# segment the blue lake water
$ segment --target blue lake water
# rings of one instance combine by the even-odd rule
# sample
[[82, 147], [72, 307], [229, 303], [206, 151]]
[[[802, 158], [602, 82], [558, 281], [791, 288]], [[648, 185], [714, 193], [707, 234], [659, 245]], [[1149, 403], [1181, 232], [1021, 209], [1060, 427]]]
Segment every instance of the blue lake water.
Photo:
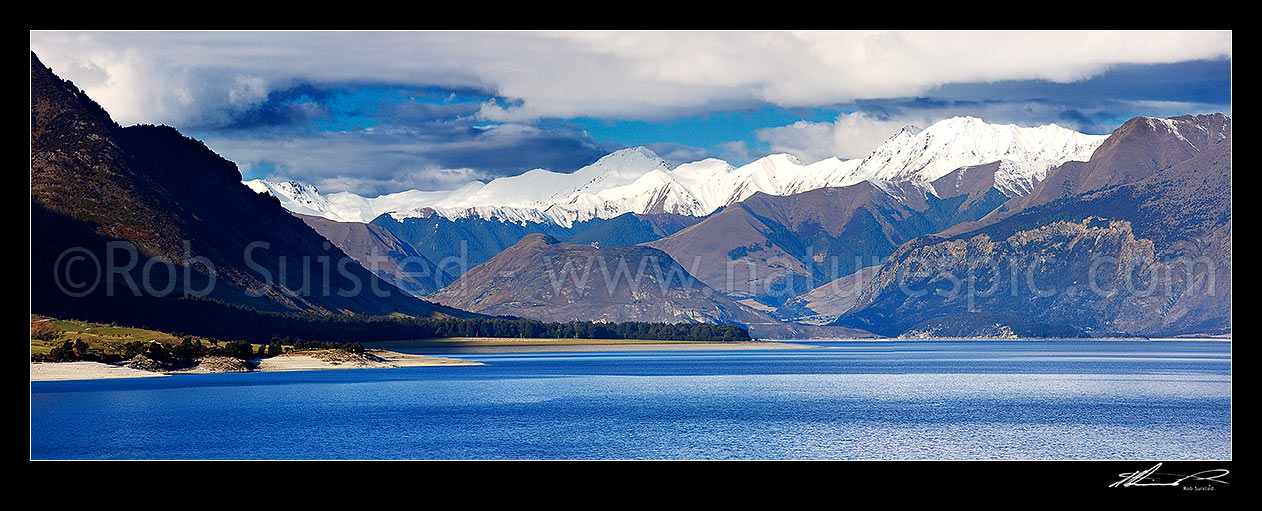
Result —
[[1231, 343], [1167, 341], [1148, 342], [806, 342], [818, 348], [735, 351], [680, 351], [445, 355], [485, 362], [484, 366], [435, 367], [196, 375], [155, 378], [31, 383], [31, 459], [697, 459], [1024, 460], [1227, 460], [1231, 459]]

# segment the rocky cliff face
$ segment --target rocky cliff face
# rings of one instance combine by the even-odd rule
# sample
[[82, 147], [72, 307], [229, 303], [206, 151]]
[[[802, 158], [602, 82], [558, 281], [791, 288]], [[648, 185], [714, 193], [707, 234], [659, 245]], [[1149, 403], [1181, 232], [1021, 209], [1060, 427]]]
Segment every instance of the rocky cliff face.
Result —
[[1158, 269], [1151, 240], [1137, 239], [1129, 222], [1092, 217], [1079, 222], [1055, 222], [998, 239], [985, 234], [934, 243], [910, 243], [901, 248], [862, 291], [852, 309], [862, 311], [847, 316], [847, 326], [859, 326], [888, 335], [931, 336], [1075, 336], [1129, 333], [1130, 324], [1116, 325], [1116, 311], [1137, 305], [1135, 289], [1152, 288]]
[[[900, 247], [835, 324], [871, 330], [886, 335], [923, 336], [1071, 336], [1216, 334], [1231, 331], [1231, 126], [1218, 115], [1178, 120], [1178, 132], [1207, 134], [1198, 144], [1164, 131], [1155, 136], [1148, 120], [1130, 122], [1096, 152], [1102, 159], [1085, 164], [1094, 172], [1133, 180], [1007, 212], [972, 226], [914, 240]], [[1082, 177], [1080, 165], [1068, 164], [1050, 174], [1046, 182], [1070, 182], [1060, 172]]]

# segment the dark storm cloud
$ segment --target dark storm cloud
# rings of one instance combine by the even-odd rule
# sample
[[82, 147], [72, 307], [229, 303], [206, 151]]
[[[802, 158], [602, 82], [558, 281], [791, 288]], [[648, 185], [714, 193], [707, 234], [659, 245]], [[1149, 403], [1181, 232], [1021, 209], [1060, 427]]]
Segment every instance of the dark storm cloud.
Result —
[[[295, 87], [271, 92], [265, 101], [250, 109], [239, 112], [222, 126], [202, 126], [206, 129], [247, 130], [264, 128], [305, 126], [316, 119], [328, 119], [333, 115], [327, 103], [332, 91], [308, 85], [302, 85]], [[199, 129], [197, 125], [191, 129]]]
[[[1175, 31], [1026, 32], [1022, 31], [632, 32], [405, 32], [60, 31], [31, 33], [31, 48], [46, 63], [85, 90], [121, 123], [165, 123], [200, 138], [251, 173], [323, 183], [325, 191], [351, 190], [366, 194], [460, 186], [462, 179], [485, 179], [540, 167], [567, 172], [615, 148], [609, 144], [653, 144], [666, 157], [680, 161], [700, 155], [697, 146], [737, 161], [769, 152], [793, 152], [805, 160], [830, 156], [861, 157], [902, 126], [962, 115], [1027, 126], [1053, 122], [1088, 133], [1106, 133], [1133, 115], [1162, 116], [1230, 110], [1231, 31]], [[613, 124], [602, 132], [550, 123], [580, 119]], [[804, 112], [787, 119], [758, 109], [760, 105], [782, 112]], [[733, 113], [751, 109], [758, 113], [747, 119]]]
[[843, 111], [861, 113], [872, 119], [886, 121], [922, 119], [928, 121], [958, 115], [980, 116], [988, 122], [1013, 123], [1026, 126], [1054, 123], [1087, 133], [1106, 135], [1127, 119], [1137, 116], [1162, 116], [1217, 112], [1231, 113], [1231, 63], [1229, 58], [1161, 64], [1117, 64], [1095, 77], [1064, 83], [1045, 80], [1005, 80], [989, 82], [951, 83], [933, 87], [918, 97], [860, 99], [837, 107]]
[[370, 196], [408, 188], [441, 189], [457, 187], [475, 179], [484, 180], [513, 175], [535, 168], [566, 172], [577, 169], [620, 147], [596, 142], [577, 125], [559, 122], [526, 124], [487, 124], [475, 115], [484, 103], [497, 100], [476, 90], [394, 86], [387, 84], [300, 84], [271, 92], [264, 101], [235, 115], [222, 125], [188, 131], [231, 160], [238, 162], [247, 178], [266, 177], [294, 179], [318, 184], [324, 192], [349, 191]]
[[608, 153], [612, 148], [600, 144], [580, 133], [550, 130], [522, 126], [496, 127], [464, 133], [472, 136], [464, 141], [454, 138], [426, 151], [426, 157], [438, 166], [454, 168], [467, 167], [480, 169], [492, 176], [514, 175], [535, 168], [543, 168], [560, 172], [568, 172], [589, 164]]
[[952, 83], [939, 86], [926, 92], [926, 96], [957, 100], [1019, 100], [1038, 98], [1053, 102], [1095, 107], [1099, 102], [1122, 101], [1172, 101], [1211, 104], [1231, 104], [1231, 61], [1227, 59], [1215, 60], [1200, 60], [1163, 64], [1120, 64], [1112, 66], [1102, 74], [1087, 79], [1065, 83], [1060, 83], [1043, 80], [1011, 80], [985, 83]]
[[598, 143], [582, 133], [520, 125], [495, 125], [480, 128], [457, 122], [443, 122], [406, 127], [374, 127], [342, 131], [270, 130], [233, 131], [219, 130], [197, 134], [208, 146], [241, 166], [245, 178], [265, 177], [294, 179], [315, 184], [325, 192], [350, 191], [361, 195], [372, 196], [411, 188], [428, 190], [456, 188], [473, 180], [487, 180], [539, 168], [568, 172], [588, 164], [615, 149]]

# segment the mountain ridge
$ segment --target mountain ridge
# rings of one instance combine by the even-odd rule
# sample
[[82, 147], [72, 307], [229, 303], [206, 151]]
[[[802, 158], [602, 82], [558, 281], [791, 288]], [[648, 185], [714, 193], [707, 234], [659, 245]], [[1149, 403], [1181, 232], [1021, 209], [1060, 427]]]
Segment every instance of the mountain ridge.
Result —
[[546, 321], [574, 320], [619, 322], [632, 321], [668, 322], [697, 322], [727, 324], [772, 323], [774, 318], [743, 306], [696, 280], [666, 253], [652, 248], [634, 245], [606, 248], [561, 242], [546, 234], [532, 233], [462, 276], [455, 282], [430, 296], [440, 303], [485, 314], [521, 317]]
[[292, 194], [281, 189], [294, 185], [257, 179], [250, 181], [251, 188], [280, 195], [287, 206], [300, 213], [327, 211], [328, 219], [369, 222], [386, 213], [397, 219], [436, 214], [452, 219], [474, 217], [518, 223], [549, 222], [564, 226], [595, 218], [611, 218], [624, 213], [666, 213], [705, 216], [760, 192], [772, 195], [790, 195], [820, 188], [846, 186], [864, 181], [913, 182], [923, 186], [960, 167], [1006, 161], [1004, 172], [995, 185], [1008, 196], [1028, 193], [1050, 167], [1067, 161], [1084, 160], [1107, 136], [1085, 135], [1052, 124], [1032, 128], [990, 124], [970, 116], [943, 120], [923, 130], [904, 128], [863, 159], [842, 160], [834, 157], [807, 164], [788, 154], [772, 154], [738, 167], [713, 158], [673, 166], [643, 146], [618, 150], [570, 174], [536, 169], [515, 176], [499, 178], [486, 183], [472, 182], [449, 192], [406, 191], [370, 199], [343, 192], [323, 198], [308, 184], [304, 193]]
[[[1015, 207], [970, 224], [961, 224], [938, 234], [919, 237], [901, 246], [865, 285], [834, 325], [868, 329], [880, 334], [916, 337], [937, 336], [1007, 335], [1026, 337], [1164, 336], [1231, 332], [1231, 119], [1218, 114], [1177, 119], [1201, 125], [1196, 131], [1209, 135], [1198, 145], [1161, 127], [1169, 124], [1138, 117], [1129, 121], [1085, 164], [1065, 164], [1053, 171], [1044, 183], [1074, 183], [1082, 193], [1047, 199], [1041, 203]], [[949, 282], [959, 282], [965, 292], [938, 293]], [[1084, 175], [1110, 176], [1106, 180], [1078, 181]], [[983, 292], [992, 288], [1003, 289], [1003, 293]]]
[[[417, 299], [376, 278], [283, 208], [276, 198], [254, 193], [242, 184], [236, 165], [168, 126], [139, 125], [122, 127], [71, 82], [59, 78], [31, 52], [31, 111], [32, 309], [56, 314], [107, 315], [122, 312], [138, 316], [183, 300], [203, 299], [276, 312], [286, 312], [433, 315], [465, 317], [474, 315]], [[325, 275], [303, 271], [300, 262], [348, 263]], [[68, 253], [97, 265], [62, 266]], [[357, 289], [382, 289], [382, 294], [363, 292], [341, 295], [330, 290]], [[96, 283], [82, 290], [66, 287], [77, 282]]]

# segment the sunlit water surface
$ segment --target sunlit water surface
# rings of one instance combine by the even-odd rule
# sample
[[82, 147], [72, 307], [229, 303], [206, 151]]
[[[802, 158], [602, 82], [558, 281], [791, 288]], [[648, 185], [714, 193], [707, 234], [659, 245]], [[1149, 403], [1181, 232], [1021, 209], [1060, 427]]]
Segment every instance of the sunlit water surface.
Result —
[[31, 458], [38, 459], [858, 459], [870, 460], [1231, 459], [1231, 343], [1195, 341], [1101, 342], [803, 342], [819, 346], [805, 349], [443, 355], [485, 362], [475, 366], [188, 375], [159, 378], [31, 383]]

